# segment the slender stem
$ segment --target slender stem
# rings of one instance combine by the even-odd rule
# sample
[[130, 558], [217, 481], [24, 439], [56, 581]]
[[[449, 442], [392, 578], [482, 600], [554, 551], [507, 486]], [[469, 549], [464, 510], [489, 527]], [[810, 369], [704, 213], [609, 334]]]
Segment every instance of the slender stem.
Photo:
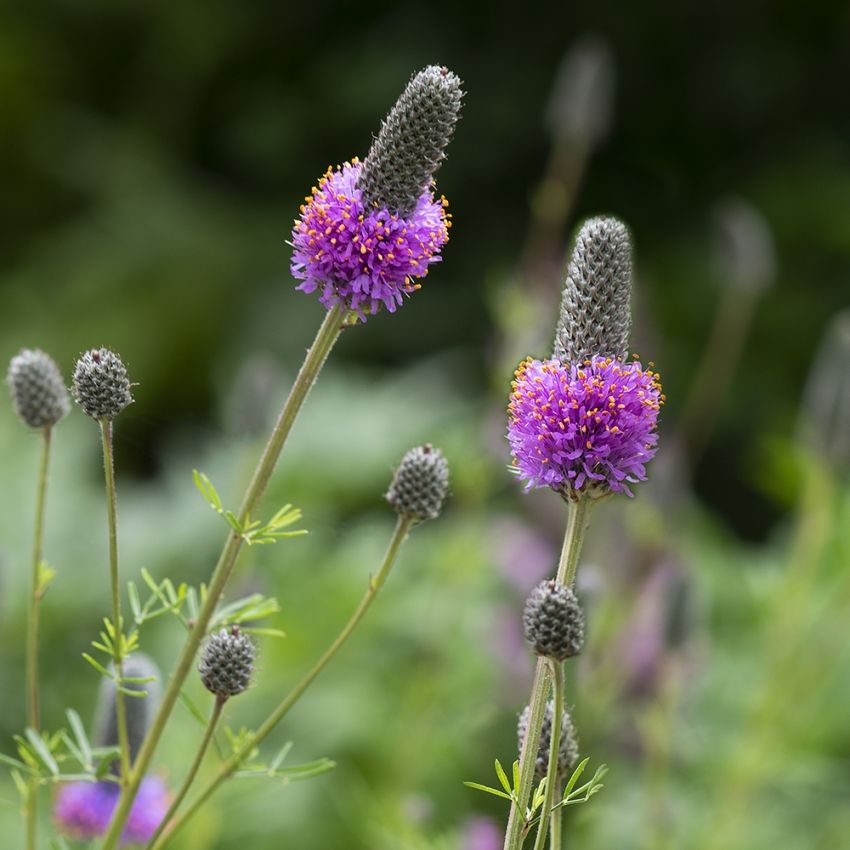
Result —
[[559, 583], [570, 587], [574, 584], [579, 558], [583, 544], [590, 511], [594, 503], [590, 498], [581, 498], [577, 501], [569, 502], [568, 520], [556, 578]]
[[[128, 786], [123, 790], [102, 846], [104, 850], [114, 850], [118, 843], [133, 802], [194, 660], [197, 651], [235, 564], [243, 543], [243, 538], [233, 532], [229, 535], [209, 582], [207, 595], [195, 623], [189, 633], [163, 696], [160, 706], [136, 758]], [[348, 311], [344, 306], [338, 305], [328, 311], [297, 376], [244, 496], [239, 515], [242, 524], [255, 509], [264, 493], [296, 418], [326, 359], [348, 320]]]
[[[29, 726], [36, 730], [40, 730], [40, 709], [38, 655], [40, 602], [42, 594], [41, 581], [41, 570], [44, 529], [44, 518], [52, 429], [48, 427], [42, 430], [41, 456], [38, 475], [31, 571], [30, 601], [27, 634], [26, 668], [27, 688], [27, 721]], [[26, 840], [28, 850], [33, 850], [36, 846], [38, 781], [34, 779], [30, 782], [26, 808]]]
[[562, 663], [548, 659], [550, 674], [552, 682], [553, 707], [549, 756], [547, 770], [547, 780], [536, 840], [534, 846], [534, 850], [541, 850], [545, 847], [549, 820], [549, 815], [554, 803], [555, 791], [558, 785], [558, 767], [564, 699], [564, 677]]
[[[562, 850], [563, 843], [562, 832], [562, 828], [563, 808], [556, 808], [551, 814], [550, 837], [550, 850]], [[560, 786], [558, 790], [560, 791]]]
[[109, 550], [109, 565], [112, 607], [112, 622], [114, 627], [113, 644], [113, 662], [116, 679], [115, 702], [120, 754], [121, 773], [120, 780], [122, 786], [126, 786], [130, 776], [130, 753], [126, 714], [125, 698], [123, 692], [123, 624], [121, 615], [120, 588], [118, 565], [117, 530], [117, 504], [115, 483], [112, 420], [104, 418], [100, 420], [102, 439], [108, 522]]
[[147, 850], [153, 848], [169, 822], [173, 818], [187, 794], [199, 770], [213, 737], [214, 732], [221, 716], [225, 700], [220, 698], [216, 697], [200, 744], [192, 764], [179, 790], [157, 829], [146, 846]]
[[230, 758], [223, 763], [215, 776], [202, 790], [187, 810], [173, 822], [172, 828], [154, 844], [150, 845], [149, 850], [161, 850], [233, 772], [238, 769], [245, 757], [267, 737], [329, 663], [363, 618], [386, 579], [409, 532], [412, 520], [400, 516], [377, 574], [370, 581], [367, 589], [358, 606], [344, 627], [314, 665], [289, 692], [261, 725]]
[[[520, 755], [519, 782], [516, 789], [517, 799], [511, 807], [503, 850], [519, 850], [523, 843], [527, 826], [526, 813], [532, 789], [534, 770], [539, 743], [540, 732], [549, 691], [549, 678], [546, 660], [541, 658], [537, 663], [530, 704], [530, 711], [526, 738]], [[557, 582], [570, 586], [574, 581], [588, 519], [588, 515], [593, 502], [586, 497], [570, 503], [563, 547], [556, 576]]]

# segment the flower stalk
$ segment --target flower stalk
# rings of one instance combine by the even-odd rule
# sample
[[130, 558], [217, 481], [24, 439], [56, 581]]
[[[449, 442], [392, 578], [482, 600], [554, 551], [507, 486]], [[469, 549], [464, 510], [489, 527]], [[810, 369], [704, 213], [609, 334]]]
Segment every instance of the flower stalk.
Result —
[[197, 775], [214, 735], [215, 730], [221, 717], [222, 711], [226, 700], [221, 697], [216, 697], [201, 741], [191, 766], [179, 790], [175, 796], [157, 829], [145, 847], [153, 848], [164, 831], [167, 825], [175, 815], [190, 789]]
[[130, 772], [130, 753], [123, 679], [123, 625], [121, 611], [117, 539], [117, 506], [114, 469], [114, 454], [112, 420], [105, 417], [98, 420], [101, 428], [108, 524], [109, 552], [109, 566], [112, 614], [112, 621], [114, 629], [113, 640], [113, 660], [116, 679], [115, 700], [119, 749], [120, 749], [120, 781], [123, 787], [128, 783]]
[[[26, 675], [27, 681], [27, 713], [28, 725], [35, 730], [40, 730], [40, 709], [38, 653], [40, 612], [40, 602], [43, 594], [42, 581], [42, 560], [45, 510], [52, 428], [48, 426], [42, 430], [41, 454], [38, 476], [31, 573], [31, 588], [27, 635]], [[37, 837], [38, 783], [35, 779], [29, 785], [26, 808], [26, 840], [28, 850], [35, 850]]]
[[239, 768], [246, 756], [266, 738], [295, 704], [334, 657], [353, 632], [371, 606], [390, 572], [414, 522], [411, 517], [400, 514], [378, 572], [370, 580], [367, 589], [358, 606], [344, 627], [312, 667], [289, 692], [255, 732], [222, 764], [215, 776], [211, 779], [184, 813], [172, 821], [170, 830], [165, 821], [158, 840], [150, 844], [148, 850], [162, 850], [222, 784]]
[[[104, 850], [114, 850], [118, 843], [134, 799], [149, 766], [211, 620], [244, 543], [241, 535], [231, 531], [228, 536], [208, 585], [208, 592], [197, 618], [189, 633], [163, 696], [161, 705], [133, 765], [127, 785], [123, 790], [102, 846]], [[343, 329], [351, 323], [350, 313], [344, 305], [338, 304], [328, 311], [305, 358], [246, 491], [238, 515], [243, 525], [256, 508], [264, 494], [293, 425], [329, 354]]]
[[[545, 792], [534, 850], [541, 850], [545, 847], [550, 811], [554, 820], [556, 812], [552, 812], [556, 791], [559, 785], [559, 767], [560, 746], [564, 708], [564, 676], [562, 663], [553, 659], [547, 659], [552, 686], [553, 704], [551, 735]], [[553, 829], [552, 850], [559, 850], [559, 845], [555, 843], [555, 834]]]
[[[526, 813], [533, 785], [536, 756], [539, 745], [541, 728], [550, 688], [551, 672], [547, 659], [540, 657], [537, 662], [532, 690], [529, 719], [525, 740], [521, 749], [519, 772], [520, 779], [516, 789], [517, 800], [512, 804], [505, 839], [504, 850], [520, 850], [528, 829]], [[581, 497], [568, 503], [568, 515], [564, 541], [556, 576], [557, 582], [571, 588], [574, 582], [593, 499]], [[558, 747], [553, 743], [551, 749], [557, 754]]]

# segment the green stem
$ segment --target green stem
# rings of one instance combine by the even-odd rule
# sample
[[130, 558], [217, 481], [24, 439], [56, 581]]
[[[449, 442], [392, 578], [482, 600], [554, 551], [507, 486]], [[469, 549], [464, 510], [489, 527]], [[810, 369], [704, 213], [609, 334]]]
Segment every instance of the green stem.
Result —
[[551, 815], [550, 838], [550, 850], [561, 850], [563, 845], [562, 830], [563, 808], [556, 808]]
[[[42, 430], [42, 444], [37, 486], [35, 517], [31, 571], [30, 601], [27, 634], [26, 669], [27, 689], [27, 721], [29, 726], [35, 730], [40, 730], [40, 709], [38, 655], [40, 602], [42, 594], [41, 581], [41, 569], [43, 546], [45, 505], [51, 443], [51, 427]], [[26, 808], [26, 840], [28, 850], [33, 850], [36, 846], [38, 781], [34, 779], [30, 782]]]
[[[104, 850], [112, 850], [116, 847], [139, 787], [151, 761], [186, 678], [192, 668], [195, 656], [236, 562], [243, 543], [242, 537], [231, 531], [208, 584], [208, 592], [195, 623], [189, 633], [163, 696], [161, 704], [136, 758], [128, 786], [123, 790], [102, 846]], [[349, 322], [349, 314], [344, 306], [338, 305], [328, 311], [307, 354], [256, 468], [240, 507], [239, 518], [243, 524], [256, 507], [264, 493], [296, 418], [326, 359], [343, 329]]]
[[[520, 850], [527, 830], [526, 813], [532, 789], [536, 756], [539, 746], [539, 737], [549, 691], [549, 676], [545, 659], [540, 658], [537, 663], [531, 698], [528, 728], [520, 756], [519, 779], [516, 802], [512, 805], [505, 837], [504, 850]], [[588, 519], [588, 515], [593, 502], [586, 497], [570, 502], [563, 546], [556, 576], [558, 582], [571, 587], [574, 581]]]
[[344, 627], [314, 665], [288, 693], [253, 735], [249, 736], [245, 743], [224, 762], [215, 776], [203, 789], [187, 810], [173, 822], [172, 828], [161, 837], [149, 850], [162, 850], [170, 840], [201, 807], [218, 788], [241, 764], [247, 755], [268, 736], [333, 658], [363, 618], [383, 585], [411, 528], [411, 519], [400, 516], [377, 574], [370, 581], [367, 589], [358, 606]]
[[199, 770], [213, 737], [214, 732], [221, 716], [225, 700], [217, 697], [214, 703], [203, 737], [191, 766], [185, 778], [183, 783], [156, 831], [146, 846], [147, 850], [154, 847], [168, 824], [175, 815], [186, 796]]
[[555, 790], [558, 785], [558, 766], [561, 734], [562, 718], [564, 707], [564, 682], [563, 667], [561, 663], [547, 658], [552, 683], [553, 701], [553, 708], [549, 757], [547, 769], [547, 780], [536, 840], [534, 846], [534, 850], [544, 850], [549, 822], [549, 815], [554, 804]]
[[123, 692], [123, 624], [121, 615], [120, 588], [118, 565], [117, 530], [117, 506], [115, 482], [112, 420], [105, 418], [100, 420], [102, 440], [108, 523], [109, 549], [109, 564], [112, 610], [112, 622], [114, 627], [113, 644], [113, 662], [116, 679], [115, 702], [121, 765], [121, 785], [126, 787], [130, 776], [130, 753], [126, 714], [125, 698]]

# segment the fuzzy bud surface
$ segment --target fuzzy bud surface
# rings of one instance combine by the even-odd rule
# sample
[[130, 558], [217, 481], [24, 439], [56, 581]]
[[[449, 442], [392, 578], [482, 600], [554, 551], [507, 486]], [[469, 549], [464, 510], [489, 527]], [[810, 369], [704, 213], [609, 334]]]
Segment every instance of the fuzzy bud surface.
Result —
[[223, 629], [210, 636], [203, 651], [199, 667], [199, 671], [204, 686], [219, 699], [223, 701], [245, 691], [250, 684], [254, 669], [255, 647], [250, 637], [241, 632], [237, 625], [227, 629]]
[[596, 217], [585, 222], [577, 235], [568, 270], [554, 343], [553, 356], [565, 363], [578, 363], [596, 356], [624, 359], [628, 354], [631, 323], [631, 296], [632, 252], [629, 231], [621, 221], [612, 217]]
[[133, 401], [130, 384], [125, 366], [118, 355], [106, 348], [88, 350], [79, 358], [75, 366], [73, 377], [73, 393], [76, 401], [87, 415], [95, 419], [113, 419]]
[[572, 589], [551, 580], [544, 580], [533, 589], [526, 602], [523, 614], [523, 627], [525, 639], [536, 655], [561, 661], [580, 654], [584, 641], [584, 615], [580, 604]]
[[24, 423], [31, 428], [38, 429], [49, 428], [58, 423], [70, 410], [69, 396], [64, 384], [60, 370], [52, 358], [43, 351], [36, 349], [23, 349], [10, 362], [6, 380], [9, 387], [15, 412]]
[[[560, 745], [558, 756], [558, 777], [562, 778], [575, 768], [579, 758], [579, 751], [576, 730], [570, 714], [565, 710], [562, 716]], [[535, 777], [538, 782], [547, 775], [552, 733], [553, 703], [551, 699], [547, 704], [544, 715], [537, 758], [535, 764]], [[527, 733], [530, 710], [530, 706], [526, 706], [519, 718], [517, 731], [520, 752]]]
[[395, 474], [385, 498], [398, 514], [420, 521], [436, 518], [441, 511], [449, 486], [449, 470], [447, 461], [440, 450], [428, 444], [409, 450], [403, 457]]

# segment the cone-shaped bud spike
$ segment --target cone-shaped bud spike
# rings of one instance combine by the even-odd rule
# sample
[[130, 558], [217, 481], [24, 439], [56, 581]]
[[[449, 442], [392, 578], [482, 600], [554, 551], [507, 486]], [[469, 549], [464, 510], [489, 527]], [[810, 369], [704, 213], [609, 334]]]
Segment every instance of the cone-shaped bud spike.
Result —
[[118, 355], [105, 348], [89, 350], [79, 358], [75, 366], [72, 387], [75, 399], [87, 415], [96, 419], [112, 419], [133, 401], [130, 384], [125, 366]]
[[[579, 756], [579, 751], [576, 731], [570, 714], [565, 710], [562, 716], [561, 736], [558, 759], [558, 774], [559, 778], [565, 777], [576, 766]], [[535, 776], [538, 781], [542, 780], [547, 774], [551, 742], [553, 710], [553, 702], [550, 700], [546, 707], [542, 726], [539, 747], [535, 767]], [[530, 706], [526, 706], [519, 718], [517, 727], [518, 745], [520, 752], [526, 736], [530, 711]]]
[[15, 412], [23, 422], [31, 428], [40, 429], [52, 427], [68, 413], [70, 406], [69, 398], [59, 368], [50, 356], [40, 350], [23, 349], [11, 360], [7, 374], [7, 383], [10, 389]]
[[[125, 697], [124, 702], [131, 761], [136, 756], [159, 705], [161, 694], [161, 678], [159, 668], [151, 658], [143, 653], [134, 653], [123, 662], [123, 678], [150, 681], [125, 682], [123, 686], [126, 690], [135, 691], [145, 695], [136, 697]], [[98, 747], [111, 747], [119, 744], [116, 704], [116, 685], [114, 681], [104, 678], [101, 685], [97, 706], [94, 741]]]
[[250, 684], [254, 670], [255, 648], [252, 640], [235, 625], [228, 629], [223, 629], [209, 638], [204, 648], [198, 669], [204, 686], [219, 699], [223, 701], [245, 691]]
[[551, 658], [560, 662], [580, 653], [584, 642], [584, 615], [580, 604], [572, 589], [551, 580], [544, 580], [533, 589], [526, 602], [523, 614], [523, 626], [525, 638], [535, 655]]
[[631, 321], [631, 289], [632, 255], [629, 231], [621, 221], [612, 217], [597, 217], [585, 222], [578, 233], [568, 270], [555, 337], [553, 356], [564, 363], [577, 364], [595, 356], [610, 357], [622, 360], [628, 355]]
[[428, 444], [409, 450], [403, 457], [395, 474], [385, 498], [398, 514], [419, 521], [437, 518], [440, 512], [449, 487], [449, 470], [447, 461], [440, 450]]
[[385, 120], [366, 157], [358, 182], [366, 207], [378, 206], [405, 217], [411, 213], [442, 162], [460, 112], [463, 93], [460, 79], [446, 68], [432, 64], [413, 76]]

